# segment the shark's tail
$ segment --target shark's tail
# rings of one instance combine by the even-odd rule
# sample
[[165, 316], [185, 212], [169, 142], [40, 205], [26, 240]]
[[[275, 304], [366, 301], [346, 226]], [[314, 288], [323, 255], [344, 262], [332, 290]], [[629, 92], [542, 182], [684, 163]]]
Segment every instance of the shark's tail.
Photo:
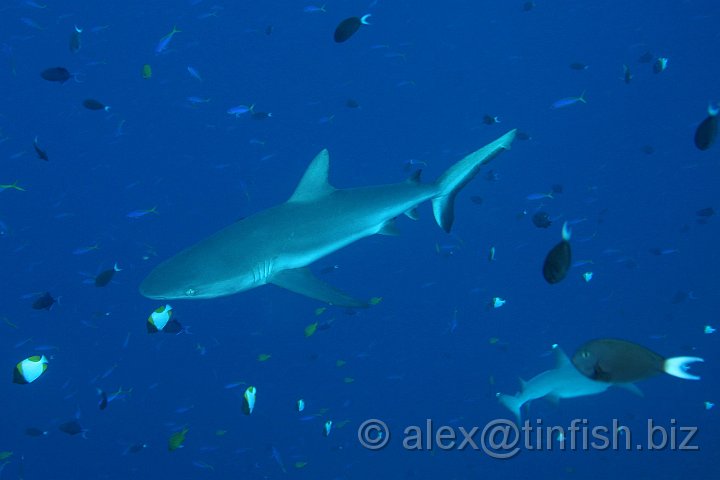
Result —
[[515, 414], [516, 419], [520, 424], [521, 416], [521, 408], [524, 402], [522, 400], [519, 396], [515, 396], [504, 394], [499, 394], [498, 397], [499, 402]]
[[487, 163], [504, 150], [509, 149], [516, 133], [515, 128], [493, 142], [470, 154], [452, 166], [435, 181], [439, 192], [432, 200], [433, 211], [436, 221], [446, 232], [450, 232], [454, 219], [454, 201], [457, 194], [478, 172], [481, 166]]

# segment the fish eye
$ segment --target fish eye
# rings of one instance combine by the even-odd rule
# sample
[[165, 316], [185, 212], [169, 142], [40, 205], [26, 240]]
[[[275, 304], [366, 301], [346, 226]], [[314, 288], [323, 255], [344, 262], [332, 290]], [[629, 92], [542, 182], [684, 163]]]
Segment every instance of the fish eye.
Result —
[[197, 293], [195, 289], [191, 288], [189, 288], [185, 290], [184, 294], [187, 296], [193, 296]]
[[581, 354], [582, 358], [588, 358], [590, 357], [590, 353], [586, 351], [583, 351]]

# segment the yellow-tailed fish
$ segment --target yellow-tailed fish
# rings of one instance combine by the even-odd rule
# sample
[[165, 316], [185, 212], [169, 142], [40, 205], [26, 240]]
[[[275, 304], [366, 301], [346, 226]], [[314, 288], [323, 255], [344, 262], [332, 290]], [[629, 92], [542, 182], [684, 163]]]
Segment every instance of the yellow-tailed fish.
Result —
[[269, 354], [262, 353], [257, 356], [257, 360], [260, 362], [264, 362], [268, 360], [273, 356], [270, 354]]
[[181, 431], [176, 432], [171, 435], [168, 441], [168, 450], [173, 451], [179, 448], [182, 448], [185, 441], [186, 435], [190, 429], [188, 427], [184, 427]]
[[316, 331], [318, 326], [318, 322], [315, 322], [305, 327], [304, 331], [305, 337], [309, 337], [313, 335]]

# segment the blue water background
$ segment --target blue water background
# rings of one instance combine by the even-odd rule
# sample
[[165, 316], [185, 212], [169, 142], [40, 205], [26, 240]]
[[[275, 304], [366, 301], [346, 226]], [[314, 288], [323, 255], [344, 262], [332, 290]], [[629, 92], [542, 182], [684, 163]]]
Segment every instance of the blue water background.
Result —
[[[0, 364], [7, 374], [1, 383], [0, 451], [12, 452], [0, 478], [285, 478], [332, 479], [391, 478], [716, 478], [719, 412], [703, 402], [719, 402], [717, 336], [703, 334], [704, 325], [719, 326], [719, 219], [697, 217], [696, 210], [719, 205], [720, 146], [701, 153], [691, 139], [710, 102], [719, 102], [720, 5], [714, 0], [613, 2], [537, 1], [534, 10], [523, 11], [523, 1], [328, 1], [325, 12], [303, 12], [310, 1], [47, 2], [47, 6], [11, 0], [2, 5], [0, 85], [0, 184], [17, 183], [28, 191], [6, 190], [0, 194], [1, 251]], [[170, 302], [189, 333], [147, 335], [145, 320], [162, 303], [142, 298], [137, 286], [156, 264], [235, 220], [286, 200], [312, 157], [324, 147], [331, 152], [331, 182], [339, 188], [403, 181], [408, 161], [424, 162], [423, 179], [431, 182], [451, 164], [514, 127], [529, 134], [480, 173], [458, 196], [452, 235], [436, 227], [429, 205], [421, 205], [419, 222], [399, 218], [400, 236], [366, 238], [316, 263], [314, 271], [338, 265], [322, 278], [360, 298], [383, 297], [378, 306], [356, 312], [334, 307], [316, 316], [320, 303], [269, 285], [220, 300]], [[498, 461], [478, 451], [410, 451], [402, 448], [403, 427], [427, 422], [469, 429], [512, 415], [495, 400], [496, 392], [515, 393], [519, 382], [552, 367], [551, 345], [557, 343], [570, 353], [588, 339], [610, 336], [636, 341], [664, 355], [704, 356], [699, 383], [661, 376], [642, 382], [643, 398], [619, 389], [580, 399], [532, 402], [529, 419], [565, 426], [575, 417], [603, 426], [617, 418], [644, 442], [646, 421], [699, 427], [698, 451], [522, 452], [512, 460]], [[574, 268], [562, 284], [546, 285], [540, 272], [545, 253], [558, 241], [564, 220], [573, 220], [573, 256], [593, 263]], [[393, 431], [388, 447], [375, 453], [357, 443], [357, 426], [367, 418], [383, 419]], [[31, 385], [11, 384], [11, 370], [19, 360], [41, 352], [51, 358], [47, 374]], [[332, 42], [332, 32], [341, 19], [372, 12], [371, 23], [343, 45]], [[258, 387], [257, 408], [250, 417], [241, 413], [242, 387], [224, 388], [233, 381]], [[42, 80], [40, 70], [64, 65], [78, 76], [62, 85]], [[226, 110], [242, 103], [273, 114], [266, 120], [228, 116]], [[33, 293], [47, 291], [61, 300], [51, 311], [32, 310]], [[111, 393], [122, 387], [133, 392], [99, 411], [97, 389]], [[647, 51], [670, 59], [661, 75], [637, 59]], [[117, 262], [122, 269], [105, 289], [87, 282]], [[77, 417], [88, 439], [59, 432], [57, 425]], [[167, 439], [185, 425], [190, 428], [183, 448], [169, 453]], [[71, 54], [67, 43], [74, 25], [83, 27], [81, 51]], [[156, 44], [175, 24], [181, 30], [162, 54], [155, 54]], [[538, 210], [547, 211], [555, 223], [538, 230], [529, 219]], [[584, 93], [587, 102], [551, 110], [552, 102]], [[109, 112], [88, 111], [80, 102], [93, 97], [112, 107]], [[555, 183], [565, 187], [554, 199], [527, 200], [528, 194], [547, 193]], [[159, 214], [130, 219], [128, 212], [157, 206]], [[305, 338], [304, 327], [317, 321], [331, 326]], [[38, 160], [31, 146], [35, 135], [50, 161]], [[27, 426], [49, 431], [43, 439], [26, 436]], [[337, 425], [326, 439], [321, 433], [328, 418]], [[486, 126], [483, 115], [498, 115], [502, 123]], [[489, 308], [493, 296], [508, 301], [501, 309]], [[623, 63], [634, 73], [630, 84], [623, 83]], [[130, 444], [148, 444], [140, 453], [126, 453]], [[77, 256], [75, 249], [96, 244], [100, 248]], [[568, 68], [573, 61], [590, 65], [584, 72]], [[296, 399], [305, 398], [306, 412], [295, 411]], [[141, 76], [144, 63], [153, 67], [150, 80]], [[188, 74], [188, 65], [200, 72], [202, 82]], [[188, 95], [210, 100], [192, 106]], [[678, 250], [657, 256], [651, 249]], [[593, 271], [589, 284], [580, 275]]]

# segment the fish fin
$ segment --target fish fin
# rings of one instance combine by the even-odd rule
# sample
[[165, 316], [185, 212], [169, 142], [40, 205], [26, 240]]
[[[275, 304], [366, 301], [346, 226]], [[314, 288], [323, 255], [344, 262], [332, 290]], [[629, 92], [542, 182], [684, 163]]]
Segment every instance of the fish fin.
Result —
[[432, 200], [433, 213], [437, 223], [445, 232], [450, 232], [454, 219], [454, 200], [458, 192], [475, 177], [481, 166], [489, 162], [504, 150], [509, 149], [516, 133], [515, 128], [499, 138], [467, 156], [452, 166], [435, 181], [438, 192]]
[[419, 219], [419, 215], [416, 207], [411, 209], [405, 212], [405, 215], [413, 220], [417, 220]]
[[634, 384], [632, 383], [618, 383], [620, 384], [615, 384], [615, 385], [628, 391], [640, 397], [644, 397], [644, 394], [641, 389]]
[[311, 162], [295, 190], [288, 202], [306, 202], [316, 200], [330, 194], [335, 190], [330, 184], [328, 180], [329, 166], [329, 154], [327, 149], [323, 149]]
[[378, 232], [378, 234], [392, 236], [396, 236], [401, 234], [397, 226], [394, 217], [384, 223]]
[[274, 275], [269, 283], [308, 297], [325, 302], [332, 305], [347, 307], [368, 307], [367, 302], [356, 299], [315, 277], [308, 267], [284, 270]]
[[422, 170], [416, 170], [406, 181], [406, 183], [417, 184], [421, 183], [421, 176]]
[[688, 371], [690, 364], [697, 362], [704, 362], [703, 358], [695, 357], [674, 357], [666, 359], [663, 365], [663, 370], [670, 375], [683, 379], [694, 380], [700, 380], [701, 376], [691, 375]]
[[510, 410], [515, 416], [518, 424], [522, 423], [521, 422], [521, 408], [524, 403], [520, 397], [504, 394], [499, 394], [497, 398], [501, 404]]
[[[555, 368], [558, 369], [572, 365], [570, 360], [565, 353], [560, 347], [554, 347], [553, 350], [555, 358], [556, 366]], [[572, 368], [576, 368], [573, 365]]]
[[544, 397], [547, 400], [551, 403], [556, 406], [559, 404], [560, 397], [556, 394], [554, 393], [550, 393]]

